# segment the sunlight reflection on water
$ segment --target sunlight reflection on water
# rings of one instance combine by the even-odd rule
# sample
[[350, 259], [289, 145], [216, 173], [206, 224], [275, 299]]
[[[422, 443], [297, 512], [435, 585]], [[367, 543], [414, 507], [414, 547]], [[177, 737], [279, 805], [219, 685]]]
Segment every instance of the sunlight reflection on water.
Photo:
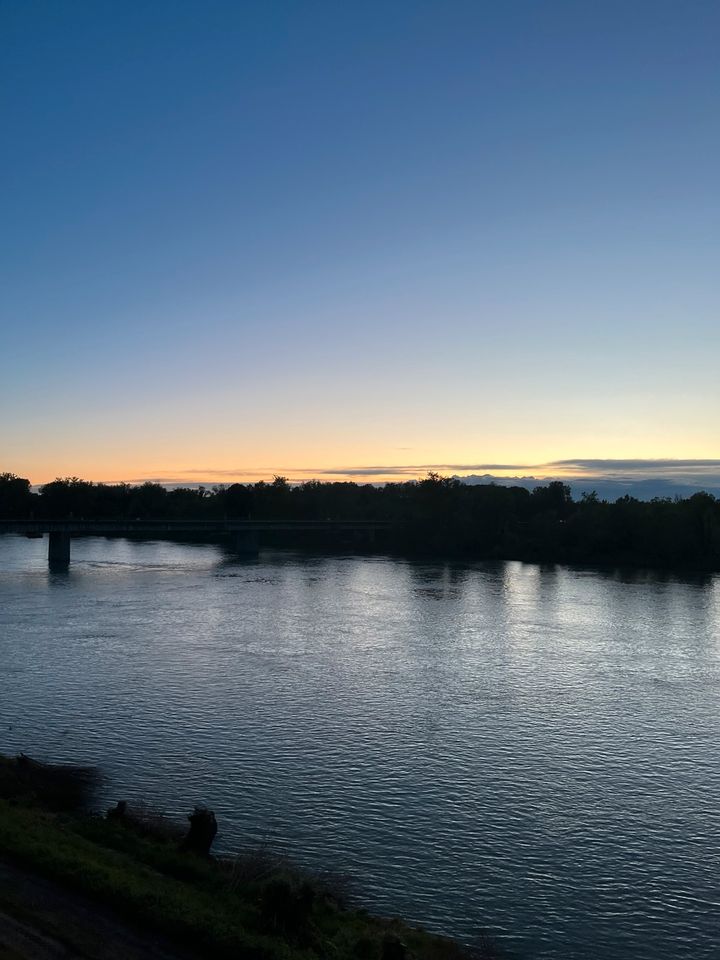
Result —
[[68, 574], [48, 574], [43, 542], [3, 536], [0, 540], [0, 750], [101, 764], [108, 778], [107, 798], [142, 797], [178, 814], [202, 800], [217, 810], [225, 849], [265, 839], [310, 862], [350, 872], [371, 906], [470, 939], [484, 926], [501, 933], [520, 955], [552, 958], [716, 958], [720, 911], [720, 771], [720, 579], [610, 573], [510, 563], [463, 565], [412, 563], [386, 559], [265, 554], [258, 563], [233, 563], [218, 547], [87, 538], [73, 542], [73, 562]]

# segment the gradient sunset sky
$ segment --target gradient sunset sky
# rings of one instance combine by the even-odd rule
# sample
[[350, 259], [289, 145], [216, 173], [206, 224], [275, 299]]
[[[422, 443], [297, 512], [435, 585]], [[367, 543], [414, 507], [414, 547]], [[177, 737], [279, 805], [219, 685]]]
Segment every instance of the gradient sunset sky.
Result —
[[41, 482], [63, 475], [109, 480], [363, 476], [373, 479], [423, 474], [430, 465], [451, 472], [568, 472], [554, 461], [720, 457], [720, 3], [698, 0], [319, 2], [140, 0], [4, 0], [0, 5], [1, 222], [0, 467]]

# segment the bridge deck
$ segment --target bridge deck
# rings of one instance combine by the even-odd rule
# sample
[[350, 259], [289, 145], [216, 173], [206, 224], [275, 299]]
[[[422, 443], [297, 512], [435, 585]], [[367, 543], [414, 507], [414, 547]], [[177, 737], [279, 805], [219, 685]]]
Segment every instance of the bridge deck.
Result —
[[73, 536], [93, 535], [102, 536], [123, 536], [132, 535], [159, 536], [185, 533], [228, 534], [235, 539], [236, 552], [248, 555], [256, 555], [258, 550], [258, 533], [275, 531], [322, 532], [334, 534], [366, 532], [372, 538], [375, 532], [391, 527], [388, 521], [345, 520], [233, 520], [229, 519], [215, 520], [104, 519], [31, 519], [0, 520], [0, 534], [12, 533], [38, 538], [48, 533], [48, 559], [51, 566], [66, 568], [70, 561], [70, 543]]
[[50, 533], [62, 533], [70, 535], [94, 534], [103, 535], [121, 535], [125, 533], [181, 533], [188, 532], [211, 533], [227, 533], [285, 531], [311, 531], [324, 532], [359, 531], [376, 531], [387, 529], [392, 525], [387, 521], [361, 520], [207, 520], [179, 520], [137, 519], [133, 520], [101, 519], [21, 519], [17, 520], [0, 520], [0, 533], [12, 533], [36, 535]]

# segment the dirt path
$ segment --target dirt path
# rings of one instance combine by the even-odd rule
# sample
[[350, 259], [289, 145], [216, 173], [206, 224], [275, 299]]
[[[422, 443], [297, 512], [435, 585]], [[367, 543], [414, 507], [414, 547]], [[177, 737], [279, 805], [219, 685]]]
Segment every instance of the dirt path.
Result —
[[160, 938], [132, 929], [111, 911], [96, 905], [89, 899], [27, 872], [0, 859], [0, 960], [191, 960], [190, 955], [178, 951]]

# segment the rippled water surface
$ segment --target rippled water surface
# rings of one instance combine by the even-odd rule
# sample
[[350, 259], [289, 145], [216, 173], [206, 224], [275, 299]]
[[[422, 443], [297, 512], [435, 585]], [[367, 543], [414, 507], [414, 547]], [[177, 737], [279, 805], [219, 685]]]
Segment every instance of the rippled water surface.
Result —
[[469, 939], [488, 926], [520, 956], [544, 958], [718, 958], [720, 922], [720, 580], [613, 574], [514, 563], [463, 565], [412, 563], [385, 559], [264, 554], [257, 563], [235, 563], [217, 547], [95, 539], [73, 540], [73, 564], [66, 576], [47, 572], [44, 542], [4, 536], [0, 540], [0, 751], [22, 750], [46, 758], [99, 762], [108, 776], [108, 797], [142, 797], [173, 813], [205, 801], [217, 811], [225, 848], [266, 840], [310, 862], [351, 873], [369, 905]]

